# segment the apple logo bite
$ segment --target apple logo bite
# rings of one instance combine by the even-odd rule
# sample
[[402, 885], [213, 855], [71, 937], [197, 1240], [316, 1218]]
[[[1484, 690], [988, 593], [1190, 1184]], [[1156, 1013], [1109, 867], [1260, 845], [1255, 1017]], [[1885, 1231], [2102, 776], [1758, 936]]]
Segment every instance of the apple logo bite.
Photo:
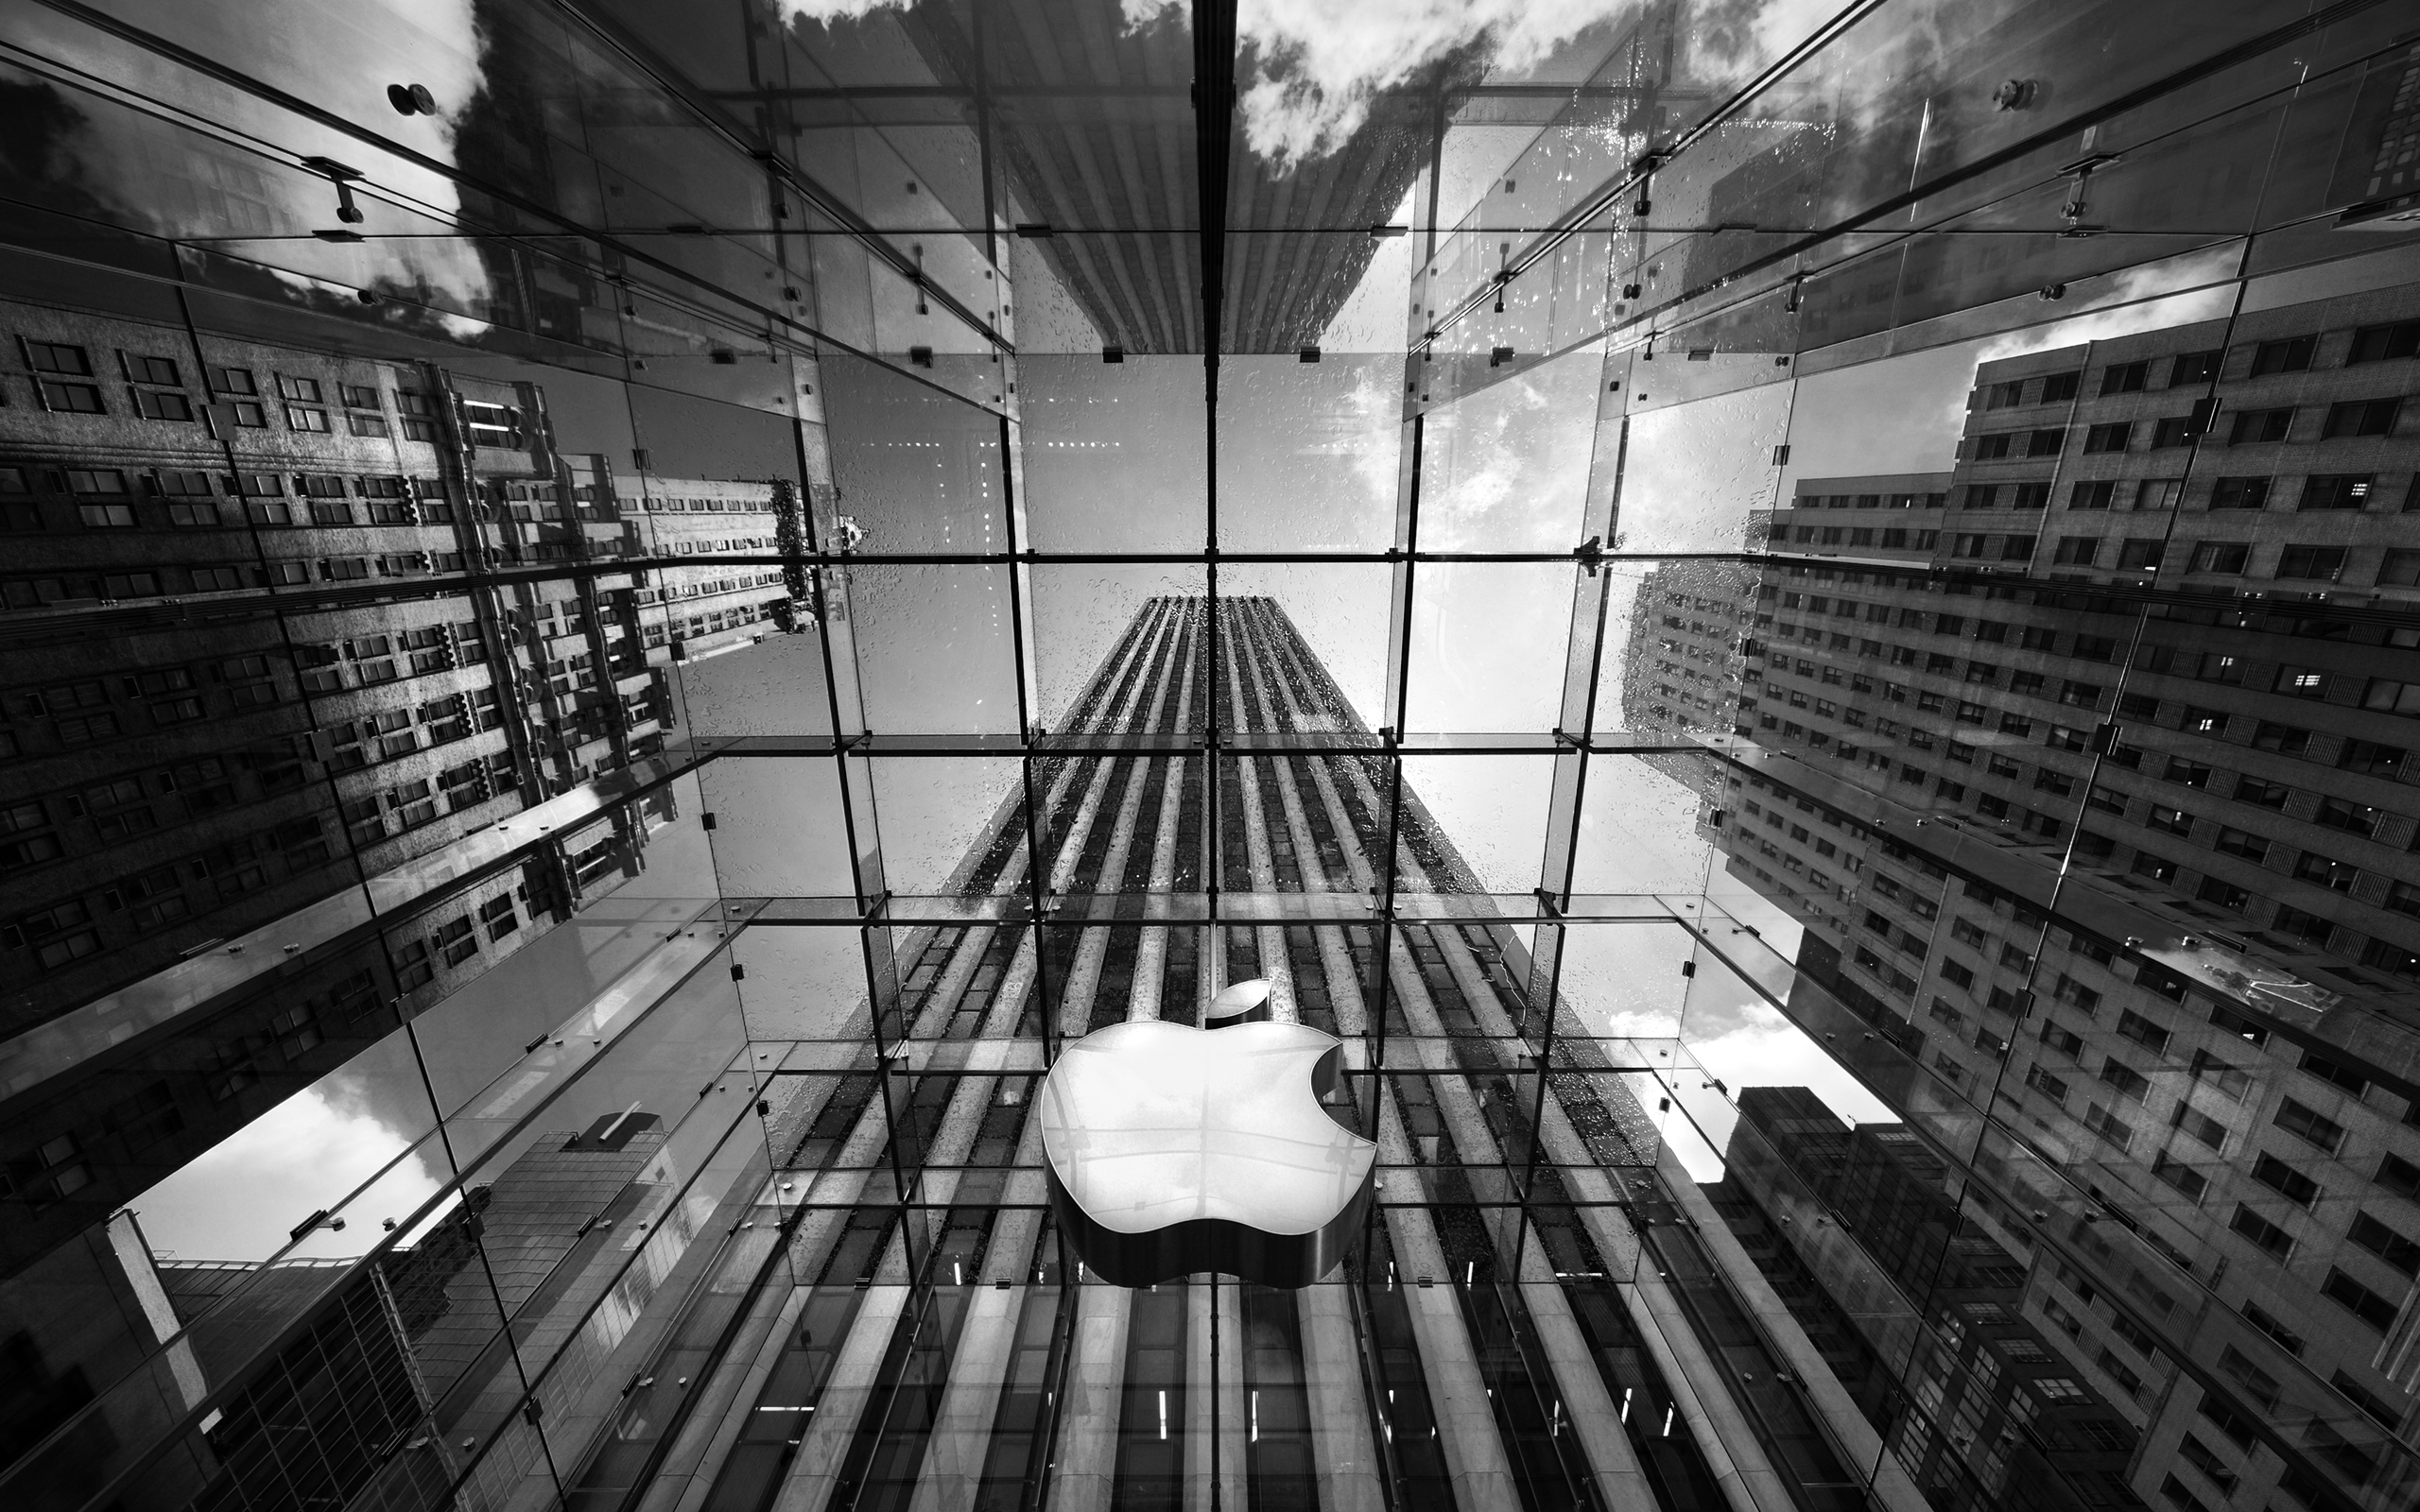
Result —
[[1108, 1025], [1065, 1047], [1046, 1078], [1038, 1109], [1054, 1213], [1087, 1266], [1112, 1284], [1135, 1288], [1199, 1272], [1225, 1273], [1270, 1286], [1301, 1287], [1320, 1279], [1342, 1258], [1372, 1200], [1375, 1145], [1333, 1121], [1320, 1103], [1337, 1078], [1342, 1042], [1299, 1023], [1259, 1021], [1214, 1030], [1148, 1020]]

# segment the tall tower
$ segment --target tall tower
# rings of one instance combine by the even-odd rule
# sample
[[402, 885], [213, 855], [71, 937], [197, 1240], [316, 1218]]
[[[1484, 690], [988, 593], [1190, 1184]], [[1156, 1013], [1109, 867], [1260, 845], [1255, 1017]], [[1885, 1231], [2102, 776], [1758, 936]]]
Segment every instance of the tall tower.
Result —
[[[777, 1117], [783, 1180], [814, 1196], [785, 1258], [803, 1321], [720, 1409], [735, 1421], [796, 1425], [790, 1437], [737, 1447], [719, 1470], [715, 1504], [844, 1504], [887, 1485], [958, 1505], [1011, 1504], [1046, 1480], [1052, 1506], [1204, 1505], [1214, 1477], [1228, 1504], [1498, 1504], [1524, 1486], [1545, 1505], [1715, 1505], [1738, 1484], [1812, 1487], [1858, 1475], [1880, 1443], [1669, 1153], [1602, 1048], [1532, 996], [1530, 955], [1507, 922], [1392, 906], [1395, 896], [1478, 891], [1452, 842], [1408, 794], [1391, 836], [1382, 765], [1338, 749], [1376, 741], [1276, 601], [1165, 597], [1149, 601], [1115, 640], [1056, 737], [1067, 747], [1000, 809], [951, 879], [969, 920], [913, 932], [897, 954], [897, 988], [868, 1025], [892, 1057], [878, 1074], [812, 1081]], [[1273, 981], [1272, 1012], [1345, 1040], [1348, 1073], [1330, 1111], [1378, 1143], [1386, 1176], [1367, 1230], [1338, 1272], [1292, 1293], [1201, 1277], [1132, 1292], [1084, 1276], [1052, 1231], [1041, 1191], [1039, 1125], [1026, 1115], [1048, 1048], [1127, 1019], [1194, 1022], [1215, 985], [1255, 975]], [[686, 1409], [660, 1366], [625, 1411], [669, 1438]], [[627, 1437], [573, 1475], [583, 1492], [631, 1485]], [[1339, 923], [1305, 922], [1304, 894], [1333, 896]], [[895, 1170], [879, 1164], [887, 1120], [899, 1128]], [[1201, 749], [1215, 700], [1222, 733], [1215, 755]], [[1742, 1383], [1795, 1380], [1805, 1388], [1755, 1394]]]

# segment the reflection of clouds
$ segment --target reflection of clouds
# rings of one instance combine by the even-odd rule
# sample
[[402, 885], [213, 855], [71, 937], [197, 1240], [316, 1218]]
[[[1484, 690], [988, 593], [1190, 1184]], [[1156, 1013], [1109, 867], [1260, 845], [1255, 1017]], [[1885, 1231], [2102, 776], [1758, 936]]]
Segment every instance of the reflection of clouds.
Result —
[[1421, 507], [1421, 545], [1436, 549], [1567, 550], [1578, 544], [1594, 450], [1597, 382], [1602, 368], [1602, 344], [1591, 343], [1434, 410], [1426, 418]]
[[[286, 1245], [289, 1229], [310, 1212], [333, 1205], [375, 1175], [411, 1143], [412, 1128], [389, 1123], [398, 1111], [375, 1084], [341, 1072], [285, 1102], [181, 1169], [135, 1201], [147, 1237], [157, 1251], [183, 1260], [262, 1260]], [[380, 1183], [378, 1211], [351, 1214], [347, 1232], [336, 1240], [336, 1252], [361, 1253], [381, 1238], [378, 1218], [403, 1217], [438, 1191], [442, 1182], [421, 1151], [408, 1157]]]
[[1706, 1036], [1689, 1032], [1683, 1037], [1689, 1051], [1713, 1076], [1722, 1079], [1734, 1103], [1744, 1088], [1754, 1086], [1806, 1086], [1815, 1091], [1828, 1108], [1851, 1124], [1898, 1121], [1891, 1108], [1777, 1010], [1760, 1003], [1746, 1005], [1737, 1025]]
[[[1239, 46], [1256, 55], [1259, 68], [1241, 93], [1240, 109], [1247, 146], [1280, 169], [1336, 152], [1367, 122], [1374, 95], [1408, 83], [1424, 71], [1467, 59], [1490, 75], [1515, 75], [1537, 66], [1590, 29], [1637, 11], [1634, 0], [1241, 0], [1236, 20]], [[907, 9], [911, 0], [782, 0], [792, 19], [822, 25], [857, 20], [882, 9]], [[1190, 11], [1185, 0], [1119, 0], [1119, 9], [1130, 31], [1160, 24], [1185, 26]]]
[[[1243, 0], [1237, 9], [1238, 43], [1257, 50], [1260, 68], [1239, 101], [1248, 147], [1280, 167], [1337, 151], [1366, 122], [1373, 94], [1405, 84], [1420, 72], [1474, 49], [1490, 72], [1516, 72], [1535, 65], [1587, 29], [1633, 9], [1628, 0]], [[1180, 0], [1120, 0], [1131, 27], [1186, 11]]]
[[[2226, 316], [2237, 295], [2231, 283], [2162, 297], [2160, 290], [2175, 280], [2175, 271], [2164, 264], [2122, 270], [2111, 277], [2109, 291], [2097, 297], [2122, 307], [2090, 312], [2071, 318], [2005, 334], [1983, 344], [1975, 356], [1978, 365], [2010, 357], [2159, 330]], [[1955, 396], [1962, 421], [1965, 394]]]
[[1710, 845], [1696, 833], [1699, 794], [1636, 758], [1599, 758], [1590, 763], [1581, 818], [1582, 832], [1574, 860], [1573, 891], [1587, 894], [1696, 893], [1707, 877]]
[[[425, 84], [448, 112], [468, 105], [482, 88], [471, 0], [423, 0], [406, 9], [356, 5], [336, 15], [313, 0], [260, 0], [233, 8], [130, 1], [112, 9], [171, 39], [356, 120], [374, 122], [396, 141], [441, 162], [454, 158], [451, 129], [439, 118], [396, 116], [384, 92], [400, 79]], [[110, 206], [114, 219], [160, 235], [293, 235], [335, 224], [336, 197], [328, 180], [183, 130], [103, 99], [62, 92], [82, 119], [54, 144], [53, 168], [64, 181]], [[456, 187], [441, 175], [379, 153], [365, 144], [52, 13], [36, 9], [17, 15], [17, 34], [29, 50], [245, 137], [257, 138], [302, 156], [321, 155], [361, 168], [381, 187], [448, 216], [459, 210]], [[364, 244], [301, 244], [269, 253], [345, 289], [428, 290], [457, 304], [483, 304], [488, 282], [475, 250], [450, 238], [381, 242], [380, 231], [432, 229], [421, 216], [385, 207], [365, 193]]]
[[1615, 544], [1629, 551], [1725, 550], [1741, 547], [1749, 511], [1772, 507], [1778, 470], [1772, 451], [1787, 435], [1791, 395], [1787, 385], [1771, 385], [1633, 416]]

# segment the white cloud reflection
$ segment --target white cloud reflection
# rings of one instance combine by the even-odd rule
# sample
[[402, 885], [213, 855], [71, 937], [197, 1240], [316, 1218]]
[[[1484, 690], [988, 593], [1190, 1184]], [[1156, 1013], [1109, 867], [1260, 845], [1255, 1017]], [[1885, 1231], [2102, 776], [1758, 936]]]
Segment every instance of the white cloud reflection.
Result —
[[321, 1208], [333, 1208], [374, 1177], [378, 1180], [364, 1200], [351, 1205], [345, 1231], [321, 1230], [306, 1239], [299, 1254], [355, 1256], [370, 1249], [383, 1234], [379, 1220], [392, 1216], [400, 1223], [444, 1184], [428, 1163], [429, 1148], [410, 1149], [420, 1130], [397, 1126], [391, 1113], [382, 1113], [372, 1072], [356, 1064], [285, 1101], [132, 1201], [147, 1239], [163, 1261], [262, 1261], [287, 1245], [290, 1228]]
[[[434, 295], [443, 303], [483, 309], [488, 279], [475, 252], [464, 242], [422, 233], [451, 227], [363, 192], [365, 243], [340, 244], [303, 239], [311, 230], [337, 227], [335, 193], [327, 180], [104, 98], [58, 90], [80, 119], [53, 145], [52, 171], [131, 227], [159, 235], [208, 237], [238, 255], [282, 267], [281, 283], [338, 297], [362, 288]], [[313, 0], [262, 0], [241, 7], [198, 6], [176, 0], [125, 0], [110, 9], [123, 19], [352, 120], [363, 122], [422, 155], [448, 163], [455, 159], [451, 117], [474, 99], [483, 85], [471, 0], [417, 0], [408, 6], [363, 4], [333, 9]], [[451, 179], [54, 12], [31, 9], [15, 17], [11, 34], [28, 52], [167, 108], [165, 112], [302, 156], [322, 156], [360, 168], [371, 183], [447, 218], [460, 210]], [[423, 83], [440, 102], [440, 115], [405, 117], [393, 112], [385, 91], [394, 82]]]

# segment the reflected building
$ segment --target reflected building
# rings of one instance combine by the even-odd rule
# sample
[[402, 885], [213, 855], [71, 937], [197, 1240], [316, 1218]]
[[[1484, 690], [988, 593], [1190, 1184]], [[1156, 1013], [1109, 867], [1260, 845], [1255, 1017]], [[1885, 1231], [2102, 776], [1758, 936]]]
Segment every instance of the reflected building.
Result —
[[[2408, 1074], [2416, 888], [2404, 687], [2420, 679], [2420, 640], [2407, 610], [2420, 545], [2405, 507], [2420, 458], [2405, 412], [2420, 305], [2405, 291], [2333, 299], [1986, 363], [1978, 370], [1947, 500], [1891, 551], [1863, 483], [1808, 482], [1771, 524], [1778, 562], [1760, 586], [1737, 735], [1742, 756], [1718, 816], [1729, 867], [1806, 925], [1792, 1012], [1811, 1027], [1849, 1023], [1928, 1074], [1885, 1091], [1988, 1115], [1987, 1135], [1964, 1162], [1965, 1222], [2027, 1264], [2026, 1317], [2146, 1439], [2135, 1484], [2147, 1500], [2173, 1486], [2280, 1484], [2306, 1501], [2390, 1472], [2328, 1418], [2399, 1430], [2410, 1416], [2409, 1297], [2420, 1256], [2420, 1087]], [[2071, 1229], [2042, 1204], [2052, 1172], [2088, 1199]], [[2223, 1342], [2188, 1299], [2199, 1293], [2229, 1310]], [[1930, 534], [1929, 575], [1901, 571]]]
[[[939, 78], [966, 81], [991, 110], [1000, 177], [1015, 215], [1000, 215], [1028, 239], [1109, 345], [1140, 354], [1204, 352], [1201, 250], [1194, 38], [1188, 26], [1156, 14], [1137, 24], [1111, 0], [1025, 0], [979, 14], [924, 5], [906, 9], [898, 25]], [[1429, 126], [1450, 81], [1476, 81], [1475, 48], [1422, 67], [1417, 78], [1369, 99], [1367, 119], [1332, 151], [1282, 166], [1252, 151], [1234, 151], [1225, 194], [1225, 290], [1217, 351], [1230, 354], [1288, 353], [1315, 345], [1372, 265], [1380, 228], [1395, 224], [1427, 156]]]
[[[643, 869], [649, 839], [676, 816], [669, 793], [635, 782], [678, 716], [667, 668], [798, 627], [802, 575], [765, 562], [797, 539], [792, 485], [661, 477], [556, 452], [541, 387], [28, 303], [4, 307], [16, 369], [0, 377], [0, 516], [10, 546], [0, 570], [8, 901], [0, 930], [0, 1159], [13, 1212], [1, 1246], [12, 1328], [37, 1355], [100, 1358], [108, 1310], [46, 1307], [40, 1298], [122, 1291], [78, 1231]], [[510, 819], [533, 812], [546, 829], [533, 850], [510, 837]]]
[[[181, 1260], [135, 1267], [128, 1280], [166, 1301], [163, 1343], [182, 1325], [194, 1331], [171, 1348], [189, 1405], [216, 1388], [213, 1356], [223, 1352], [243, 1373], [243, 1384], [206, 1418], [203, 1433], [215, 1464], [205, 1485], [177, 1486], [175, 1471], [155, 1478], [151, 1496], [204, 1512], [356, 1504], [442, 1505], [477, 1448], [515, 1409], [497, 1326], [507, 1316], [529, 1317], [533, 1298], [573, 1298], [575, 1313], [594, 1304], [613, 1280], [617, 1241], [636, 1238], [652, 1192], [672, 1183], [660, 1118], [635, 1109], [599, 1119], [586, 1130], [544, 1132], [491, 1183], [466, 1188], [452, 1211], [365, 1269], [347, 1260], [284, 1260], [271, 1264]], [[299, 1314], [310, 1321], [263, 1366], [249, 1361], [242, 1347], [248, 1332], [276, 1337]], [[488, 1465], [482, 1488], [511, 1495], [498, 1466]], [[542, 1322], [522, 1333], [535, 1343], [546, 1332]]]
[[[1743, 1088], [1737, 1101], [1747, 1135], [1733, 1142], [1725, 1182], [1738, 1193], [1725, 1221], [1762, 1228], [1811, 1283], [1789, 1304], [1811, 1323], [1858, 1331], [1856, 1365], [1886, 1358], [1902, 1385], [1866, 1407], [1934, 1505], [1962, 1507], [2077, 1507], [2133, 1503], [2125, 1476], [2136, 1435], [2093, 1391], [2073, 1377], [2020, 1310], [2027, 1271], [2015, 1257], [1960, 1221], [1958, 1184], [1951, 1168], [1905, 1125], [1845, 1124], [1806, 1088]], [[1918, 1298], [1929, 1329], [1918, 1329], [1890, 1297]]]

